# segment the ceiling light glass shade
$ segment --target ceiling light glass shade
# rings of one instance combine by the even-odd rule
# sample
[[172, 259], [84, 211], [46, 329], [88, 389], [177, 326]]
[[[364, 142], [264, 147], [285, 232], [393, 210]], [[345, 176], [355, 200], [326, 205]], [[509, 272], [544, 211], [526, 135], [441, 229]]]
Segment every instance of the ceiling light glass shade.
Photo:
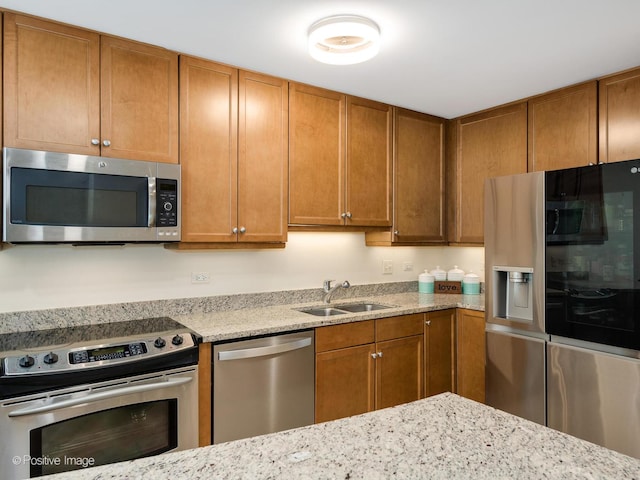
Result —
[[309, 28], [308, 39], [309, 53], [315, 59], [326, 64], [343, 65], [360, 63], [372, 58], [379, 52], [380, 31], [378, 25], [368, 18], [352, 15], [338, 15], [319, 20]]

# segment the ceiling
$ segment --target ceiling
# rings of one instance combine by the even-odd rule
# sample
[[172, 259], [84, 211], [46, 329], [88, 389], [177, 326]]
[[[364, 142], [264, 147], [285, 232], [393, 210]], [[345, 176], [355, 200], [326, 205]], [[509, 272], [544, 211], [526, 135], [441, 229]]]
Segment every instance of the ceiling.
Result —
[[[245, 0], [0, 0], [0, 6], [156, 45], [248, 69], [368, 98], [448, 118], [455, 117], [640, 65], [640, 0]], [[306, 34], [309, 26], [320, 18], [337, 14], [357, 14], [369, 17], [380, 26], [383, 43], [379, 55], [366, 63], [348, 66], [323, 65], [311, 59], [306, 50]]]

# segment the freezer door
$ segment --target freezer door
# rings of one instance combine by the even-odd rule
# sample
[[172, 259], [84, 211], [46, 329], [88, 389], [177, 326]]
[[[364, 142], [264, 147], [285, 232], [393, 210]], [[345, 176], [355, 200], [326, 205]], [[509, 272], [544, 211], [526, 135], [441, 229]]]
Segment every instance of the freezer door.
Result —
[[511, 333], [487, 330], [486, 335], [487, 361], [486, 368], [486, 403], [496, 408], [538, 423], [544, 425], [546, 417], [545, 404], [545, 341], [540, 339]]
[[[517, 330], [524, 330], [536, 333], [544, 333], [544, 295], [545, 291], [544, 258], [545, 239], [544, 234], [544, 171], [524, 174], [492, 178], [485, 181], [485, 217], [484, 222], [486, 282], [485, 287], [485, 310], [488, 323], [499, 324]], [[519, 275], [519, 281], [514, 278]]]
[[547, 352], [548, 402], [548, 426], [555, 429], [640, 459], [640, 360], [595, 351], [577, 347], [549, 343]]

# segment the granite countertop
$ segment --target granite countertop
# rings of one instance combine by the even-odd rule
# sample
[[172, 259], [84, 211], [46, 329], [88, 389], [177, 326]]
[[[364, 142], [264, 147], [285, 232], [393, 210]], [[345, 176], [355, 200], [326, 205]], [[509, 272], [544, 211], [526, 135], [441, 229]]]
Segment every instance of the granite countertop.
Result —
[[356, 285], [335, 294], [331, 306], [347, 303], [378, 303], [391, 307], [383, 310], [327, 316], [315, 316], [299, 311], [305, 308], [327, 306], [322, 303], [323, 289], [310, 289], [176, 299], [172, 299], [30, 311], [0, 313], [0, 335], [24, 332], [35, 335], [45, 330], [92, 325], [114, 324], [114, 330], [122, 326], [121, 337], [128, 334], [126, 322], [157, 317], [171, 317], [202, 336], [205, 343], [312, 328], [319, 326], [454, 308], [465, 308], [484, 311], [484, 295], [438, 294], [421, 294], [417, 292], [417, 282], [401, 282], [388, 284]]
[[319, 302], [296, 303], [254, 308], [246, 308], [227, 311], [178, 315], [173, 318], [202, 336], [204, 342], [213, 342], [267, 334], [271, 334], [343, 323], [454, 308], [465, 308], [484, 311], [484, 295], [434, 294], [420, 294], [416, 292], [401, 293], [350, 298], [331, 302], [331, 306], [350, 303], [376, 303], [391, 307], [390, 308], [368, 312], [350, 313], [328, 316], [316, 316], [299, 311], [306, 308], [328, 306]]
[[632, 458], [450, 393], [446, 393], [418, 401], [348, 418], [272, 434], [205, 447], [51, 476], [51, 480], [97, 479], [207, 479], [211, 478], [256, 479], [388, 479], [541, 479], [640, 479], [640, 460]]

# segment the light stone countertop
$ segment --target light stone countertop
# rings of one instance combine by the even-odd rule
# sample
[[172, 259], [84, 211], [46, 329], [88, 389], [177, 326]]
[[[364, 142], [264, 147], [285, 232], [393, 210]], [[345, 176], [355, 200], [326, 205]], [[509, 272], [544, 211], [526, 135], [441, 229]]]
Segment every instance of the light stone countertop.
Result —
[[525, 479], [640, 479], [640, 460], [632, 458], [450, 393], [446, 393], [419, 401], [348, 418], [248, 439], [51, 476], [50, 480], [163, 479], [365, 479], [472, 479], [476, 480]]
[[[466, 308], [484, 311], [484, 295], [438, 294], [421, 294], [417, 292], [417, 282], [400, 282], [386, 284], [353, 285], [347, 290], [341, 289], [335, 294], [331, 304], [372, 302], [388, 305], [393, 308], [371, 312], [323, 317], [312, 316], [299, 311], [304, 308], [323, 305], [322, 300], [324, 294], [322, 289], [310, 289], [174, 299], [157, 300], [112, 304], [0, 313], [0, 336], [20, 332], [27, 332], [36, 336], [44, 330], [112, 323], [119, 325], [121, 337], [127, 335], [127, 322], [154, 317], [172, 317], [201, 335], [206, 343], [258, 335], [278, 333], [326, 325], [452, 308]], [[0, 344], [0, 352], [11, 350], [10, 346], [3, 349]]]
[[[440, 310], [451, 308], [464, 308], [484, 311], [484, 295], [436, 294], [421, 294], [416, 292], [359, 297], [337, 300], [328, 305], [319, 302], [286, 304], [259, 308], [246, 308], [228, 311], [179, 315], [172, 318], [203, 336], [203, 342], [212, 342], [319, 327], [325, 325], [338, 324], [385, 317]], [[359, 313], [350, 313], [328, 316], [314, 316], [299, 310], [312, 307], [336, 306], [350, 303], [376, 303], [391, 307], [386, 309]]]

